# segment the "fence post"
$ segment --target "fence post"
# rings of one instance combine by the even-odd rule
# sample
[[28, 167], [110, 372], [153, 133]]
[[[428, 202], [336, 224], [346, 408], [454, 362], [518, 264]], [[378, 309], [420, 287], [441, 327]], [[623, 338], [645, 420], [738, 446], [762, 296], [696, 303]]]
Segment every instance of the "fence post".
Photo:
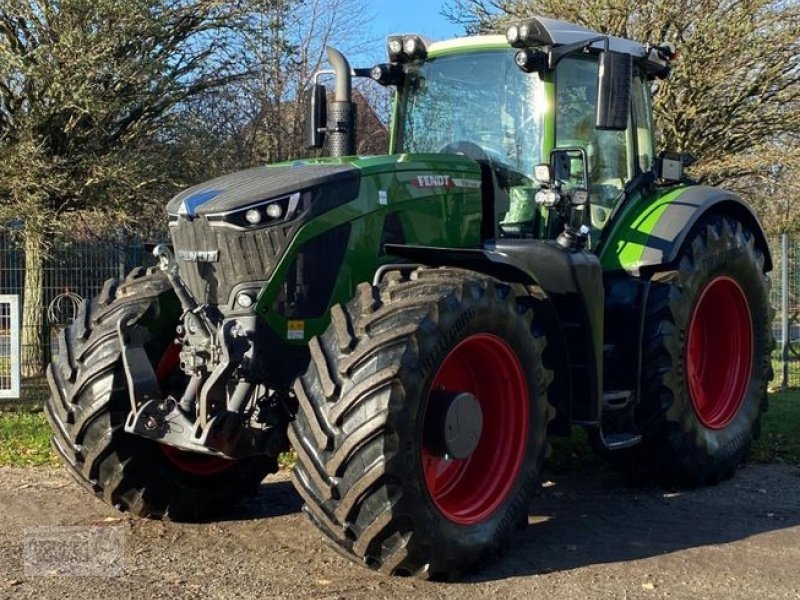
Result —
[[125, 277], [125, 257], [126, 259], [124, 241], [123, 243], [122, 239], [120, 235], [117, 242], [117, 256], [119, 279], [120, 282], [124, 281]]
[[788, 273], [789, 269], [789, 262], [788, 258], [789, 250], [789, 242], [787, 233], [782, 233], [781, 238], [781, 336], [782, 341], [781, 352], [782, 369], [781, 382], [781, 388], [788, 388], [789, 380], [789, 277]]

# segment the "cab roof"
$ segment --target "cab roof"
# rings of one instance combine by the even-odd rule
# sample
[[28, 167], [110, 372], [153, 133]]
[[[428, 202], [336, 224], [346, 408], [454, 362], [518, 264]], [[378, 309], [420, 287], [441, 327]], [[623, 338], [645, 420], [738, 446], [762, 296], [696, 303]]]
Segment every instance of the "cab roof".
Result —
[[[657, 71], [669, 67], [669, 62], [658, 51], [633, 40], [615, 36], [609, 36], [570, 22], [542, 17], [534, 17], [523, 21], [536, 24], [535, 41], [544, 46], [556, 47], [577, 43], [591, 38], [604, 37], [608, 38], [608, 50], [619, 53], [630, 54], [634, 59], [644, 60], [650, 68]], [[489, 49], [509, 48], [510, 45], [505, 35], [482, 35], [432, 42], [427, 47], [429, 55], [433, 57], [453, 53]], [[605, 49], [604, 41], [598, 41], [589, 46], [597, 51]]]

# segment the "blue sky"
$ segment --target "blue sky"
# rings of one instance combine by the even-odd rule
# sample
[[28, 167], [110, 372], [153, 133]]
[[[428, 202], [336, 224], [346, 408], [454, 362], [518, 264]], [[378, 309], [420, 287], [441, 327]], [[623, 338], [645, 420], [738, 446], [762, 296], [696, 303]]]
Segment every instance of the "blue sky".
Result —
[[372, 25], [374, 35], [383, 40], [389, 33], [420, 33], [434, 40], [451, 38], [463, 34], [463, 29], [449, 22], [440, 14], [444, 2], [436, 0], [370, 0], [368, 4], [370, 12], [375, 15]]

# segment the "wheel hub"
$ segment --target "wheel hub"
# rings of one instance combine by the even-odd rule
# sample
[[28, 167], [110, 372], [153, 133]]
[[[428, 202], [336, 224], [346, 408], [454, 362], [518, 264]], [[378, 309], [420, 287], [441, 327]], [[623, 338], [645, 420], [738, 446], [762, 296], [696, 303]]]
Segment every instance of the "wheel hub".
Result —
[[467, 337], [452, 348], [440, 365], [432, 383], [425, 412], [421, 456], [426, 486], [435, 505], [446, 518], [458, 524], [472, 525], [488, 519], [509, 495], [520, 472], [528, 442], [529, 416], [529, 395], [525, 372], [514, 350], [506, 341], [491, 333], [478, 333]]
[[476, 396], [467, 392], [451, 392], [439, 389], [431, 394], [429, 413], [426, 423], [426, 440], [431, 454], [459, 460], [468, 458], [477, 448], [483, 428], [483, 415], [480, 404]]

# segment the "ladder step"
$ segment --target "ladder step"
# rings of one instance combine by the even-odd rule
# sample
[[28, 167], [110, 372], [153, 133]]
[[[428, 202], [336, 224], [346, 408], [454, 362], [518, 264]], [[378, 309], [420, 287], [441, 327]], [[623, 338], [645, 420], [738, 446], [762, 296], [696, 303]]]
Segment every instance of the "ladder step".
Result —
[[612, 434], [604, 435], [603, 439], [606, 447], [610, 450], [619, 450], [631, 447], [641, 442], [642, 438], [641, 434], [618, 433]]
[[633, 392], [629, 390], [611, 390], [603, 393], [603, 406], [604, 410], [620, 410], [628, 407], [633, 402]]

